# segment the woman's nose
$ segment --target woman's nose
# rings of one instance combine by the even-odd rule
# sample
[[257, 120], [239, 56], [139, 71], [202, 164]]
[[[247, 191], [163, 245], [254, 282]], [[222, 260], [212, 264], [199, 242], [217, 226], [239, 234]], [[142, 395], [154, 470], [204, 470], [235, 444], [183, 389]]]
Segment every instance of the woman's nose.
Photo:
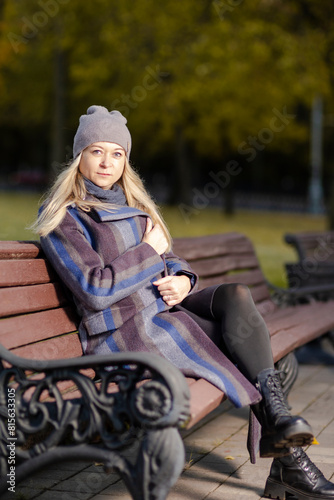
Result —
[[102, 166], [108, 167], [109, 166], [112, 164], [112, 159], [110, 155], [106, 154], [103, 157], [101, 162]]

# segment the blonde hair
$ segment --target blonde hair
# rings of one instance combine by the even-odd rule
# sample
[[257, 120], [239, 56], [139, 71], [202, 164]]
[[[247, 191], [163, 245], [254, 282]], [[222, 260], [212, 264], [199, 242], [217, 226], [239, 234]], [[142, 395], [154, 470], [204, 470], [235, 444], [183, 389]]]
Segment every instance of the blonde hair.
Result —
[[[31, 227], [36, 233], [43, 237], [47, 236], [51, 232], [61, 223], [65, 216], [68, 207], [73, 204], [82, 210], [88, 212], [93, 208], [113, 211], [113, 206], [104, 202], [93, 200], [86, 200], [87, 192], [83, 177], [79, 169], [82, 153], [76, 158], [60, 174], [46, 196], [36, 222]], [[130, 164], [126, 157], [123, 174], [118, 182], [124, 191], [128, 206], [139, 209], [149, 214], [154, 224], [160, 225], [169, 243], [168, 249], [171, 250], [171, 236], [156, 204], [146, 190], [140, 177]]]

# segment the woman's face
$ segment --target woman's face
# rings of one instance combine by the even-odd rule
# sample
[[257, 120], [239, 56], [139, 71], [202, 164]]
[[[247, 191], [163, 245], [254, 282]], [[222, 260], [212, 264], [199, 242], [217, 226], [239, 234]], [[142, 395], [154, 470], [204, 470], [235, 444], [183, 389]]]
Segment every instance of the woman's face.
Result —
[[123, 148], [117, 144], [108, 142], [96, 142], [87, 147], [82, 153], [82, 155], [79, 166], [79, 170], [82, 174], [85, 177], [104, 190], [110, 189], [121, 177], [123, 173], [125, 164], [125, 152]]

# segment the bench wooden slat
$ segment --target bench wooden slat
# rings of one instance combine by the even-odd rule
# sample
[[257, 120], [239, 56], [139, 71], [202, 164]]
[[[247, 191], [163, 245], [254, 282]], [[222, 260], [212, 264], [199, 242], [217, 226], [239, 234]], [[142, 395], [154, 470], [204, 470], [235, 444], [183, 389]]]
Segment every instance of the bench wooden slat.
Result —
[[61, 285], [58, 283], [48, 283], [50, 284], [34, 285], [21, 287], [5, 288], [0, 289], [0, 317], [8, 316], [55, 308], [61, 306], [66, 302]]
[[30, 359], [38, 359], [42, 360], [61, 359], [82, 356], [82, 347], [77, 333], [73, 333], [64, 335], [36, 343], [17, 348], [12, 350], [13, 353], [19, 356]]
[[285, 319], [290, 325], [292, 318], [295, 318], [294, 322], [298, 322], [303, 321], [303, 318], [317, 316], [317, 311], [325, 312], [330, 305], [329, 303], [323, 302], [312, 302], [314, 303], [296, 305], [278, 308], [270, 315], [270, 318], [267, 318], [267, 321], [274, 321], [275, 323]]
[[278, 335], [276, 339], [274, 335], [271, 340], [272, 349], [274, 362], [278, 361], [280, 359], [293, 350], [298, 346], [298, 342], [295, 339], [293, 332], [285, 331], [281, 331], [279, 337]]
[[235, 232], [211, 235], [185, 238], [174, 238], [173, 248], [174, 254], [181, 256], [185, 259], [190, 262], [199, 258], [210, 258], [215, 256], [219, 256], [231, 254], [239, 254], [253, 252], [253, 247], [251, 242], [245, 236]]
[[288, 330], [280, 330], [278, 334], [271, 337], [272, 348], [275, 362], [293, 350], [328, 332], [328, 327], [329, 323], [328, 318], [321, 322], [306, 322], [302, 325], [297, 325], [293, 328], [289, 328]]
[[297, 327], [302, 331], [304, 330], [307, 325], [312, 325], [312, 328], [317, 328], [317, 325], [323, 325], [327, 330], [333, 321], [333, 303], [329, 302], [325, 302], [323, 303], [308, 304], [306, 308], [305, 305], [296, 305], [285, 309], [286, 314], [282, 316], [281, 311], [278, 311], [266, 318], [267, 325], [271, 333], [274, 334], [282, 330], [291, 329]]
[[0, 259], [32, 259], [38, 257], [42, 253], [41, 248], [38, 242], [18, 241], [0, 241]]
[[76, 323], [76, 318], [71, 307], [47, 310], [42, 312], [38, 312], [21, 316], [14, 316], [0, 320], [0, 343], [8, 349], [10, 349], [24, 345], [28, 343], [33, 343], [48, 338], [77, 330]]
[[233, 255], [217, 257], [214, 257], [210, 259], [205, 259], [190, 261], [190, 264], [193, 270], [198, 274], [203, 277], [218, 275], [220, 276], [233, 270], [233, 271], [242, 270], [250, 268], [258, 268], [258, 262], [255, 256], [250, 254], [237, 255]]
[[[73, 397], [77, 398], [81, 396], [81, 394], [73, 380], [69, 379], [70, 380], [59, 380], [56, 384], [57, 389], [62, 392], [63, 399], [72, 399]], [[53, 401], [55, 400], [54, 396], [50, 396], [50, 392], [47, 390], [40, 392], [38, 400], [41, 401]], [[24, 392], [24, 397], [25, 401], [29, 401], [33, 395], [35, 388], [34, 386], [30, 386]], [[92, 378], [95, 376], [95, 371], [90, 368], [82, 370], [79, 371], [87, 376], [87, 377]], [[42, 372], [32, 374], [29, 380], [42, 380], [44, 377], [44, 373]], [[108, 393], [110, 388], [110, 392], [112, 392], [112, 386], [117, 384], [111, 384], [108, 388]]]
[[[265, 319], [271, 335], [272, 349], [276, 360], [295, 349], [316, 338], [326, 333], [333, 328], [333, 301], [320, 303], [306, 304], [294, 306], [275, 312], [271, 317]], [[286, 315], [281, 314], [286, 310]]]
[[17, 286], [29, 285], [34, 284], [47, 283], [54, 279], [56, 275], [52, 270], [50, 265], [47, 265], [46, 261], [42, 259], [37, 259], [15, 260], [0, 260], [0, 287]]
[[201, 419], [212, 411], [220, 405], [226, 398], [225, 394], [220, 390], [204, 379], [200, 379], [190, 386], [191, 393], [190, 406], [190, 419], [187, 425], [187, 429], [191, 427], [201, 420]]
[[255, 304], [259, 304], [265, 300], [266, 300], [270, 298], [269, 290], [268, 292], [268, 287], [264, 284], [260, 284], [260, 285], [252, 287], [250, 289]]

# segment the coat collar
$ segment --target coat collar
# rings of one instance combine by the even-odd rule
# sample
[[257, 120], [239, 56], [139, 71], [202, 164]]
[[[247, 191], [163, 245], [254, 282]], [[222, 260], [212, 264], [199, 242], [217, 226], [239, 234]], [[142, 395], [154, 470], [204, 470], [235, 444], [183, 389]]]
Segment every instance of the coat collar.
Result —
[[98, 210], [94, 209], [94, 210], [101, 222], [106, 222], [120, 220], [128, 218], [131, 218], [135, 216], [141, 216], [150, 217], [147, 213], [135, 208], [126, 206], [117, 206], [111, 211], [102, 210], [98, 209]]
[[[101, 209], [93, 208], [93, 210], [96, 214], [101, 222], [108, 222], [113, 221], [120, 220], [136, 216], [140, 216], [151, 217], [147, 213], [143, 211], [127, 205], [115, 205], [110, 211]], [[97, 200], [93, 195], [88, 194], [87, 199]]]

